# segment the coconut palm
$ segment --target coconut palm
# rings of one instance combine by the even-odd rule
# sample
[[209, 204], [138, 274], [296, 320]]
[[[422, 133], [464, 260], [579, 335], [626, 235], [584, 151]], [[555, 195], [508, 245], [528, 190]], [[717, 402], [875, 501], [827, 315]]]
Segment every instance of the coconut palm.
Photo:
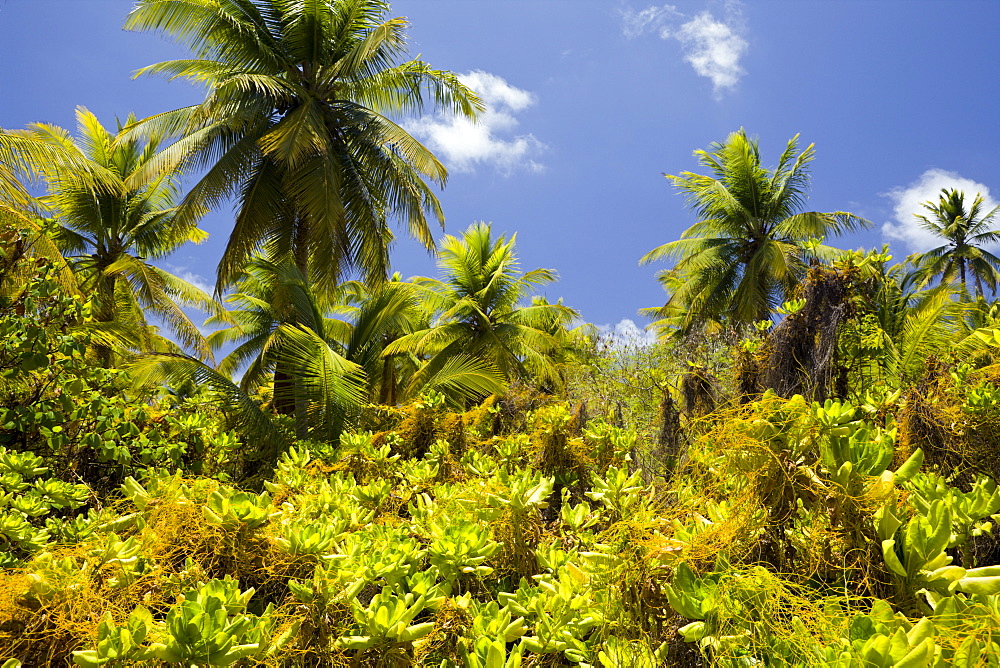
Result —
[[543, 380], [557, 380], [558, 376], [553, 361], [563, 339], [549, 331], [556, 325], [564, 325], [579, 316], [577, 312], [559, 303], [536, 302], [528, 306], [520, 305], [534, 287], [556, 280], [555, 271], [539, 268], [521, 275], [514, 250], [516, 237], [493, 237], [490, 224], [476, 223], [466, 230], [460, 238], [447, 235], [439, 252], [439, 265], [443, 272], [442, 280], [420, 277], [413, 279], [421, 292], [421, 299], [436, 316], [431, 326], [400, 337], [385, 348], [385, 355], [412, 354], [426, 357], [429, 363], [414, 376], [435, 373], [457, 355], [471, 356], [488, 362], [509, 379], [534, 376]]
[[982, 195], [977, 193], [970, 208], [966, 208], [964, 191], [944, 188], [941, 192], [938, 202], [929, 201], [922, 204], [928, 215], [915, 214], [923, 228], [944, 240], [945, 244], [920, 255], [916, 260], [927, 280], [939, 276], [942, 283], [953, 281], [957, 278], [963, 293], [968, 295], [967, 281], [970, 277], [974, 281], [977, 298], [984, 297], [984, 284], [995, 294], [1000, 273], [1000, 259], [982, 247], [1000, 242], [1000, 231], [993, 229], [1000, 205], [985, 213]]
[[699, 221], [685, 231], [680, 239], [657, 247], [643, 257], [641, 264], [678, 257], [675, 267], [660, 274], [660, 281], [672, 292], [662, 312], [667, 318], [682, 314], [679, 323], [681, 333], [714, 320], [737, 329], [771, 317], [772, 309], [786, 300], [803, 277], [809, 261], [835, 257], [837, 250], [821, 244], [820, 239], [871, 225], [868, 221], [846, 212], [803, 212], [809, 178], [808, 164], [815, 158], [813, 144], [799, 152], [797, 135], [788, 142], [774, 169], [762, 166], [758, 142], [741, 129], [708, 149], [695, 151], [699, 163], [710, 171], [707, 176], [690, 172], [665, 176], [685, 194]]
[[[204, 291], [148, 261], [164, 258], [187, 241], [200, 241], [207, 235], [195, 226], [196, 218], [186, 224], [177, 220], [178, 173], [155, 169], [160, 138], [153, 136], [147, 141], [121, 138], [121, 124], [116, 134], [107, 130], [92, 113], [81, 107], [77, 111], [79, 137], [74, 139], [60, 127], [41, 123], [29, 125], [19, 136], [70, 157], [75, 163], [91, 165], [90, 173], [73, 171], [43, 163], [32, 166], [46, 186], [46, 194], [35, 200], [43, 213], [49, 216], [54, 240], [66, 256], [82, 291], [91, 297], [96, 330], [112, 331], [142, 350], [172, 348], [149, 323], [145, 314], [152, 314], [162, 321], [183, 346], [205, 359], [212, 357], [206, 341], [181, 306], [195, 307], [210, 312], [218, 307]], [[96, 188], [90, 174], [99, 172], [103, 176]]]
[[277, 263], [256, 257], [236, 284], [238, 289], [226, 299], [235, 308], [208, 321], [229, 326], [212, 334], [209, 340], [215, 348], [235, 344], [235, 349], [219, 364], [219, 371], [228, 376], [245, 368], [239, 387], [252, 394], [273, 380], [275, 410], [296, 413], [296, 392], [305, 387], [297, 374], [305, 366], [302, 359], [289, 360], [289, 350], [306, 350], [305, 335], [312, 340], [313, 352], [343, 360], [339, 365], [366, 383], [368, 400], [391, 405], [416, 396], [421, 391], [433, 389], [458, 397], [502, 390], [502, 379], [482, 364], [470, 359], [454, 360], [450, 366], [433, 374], [422, 374], [417, 384], [409, 382], [424, 363], [411, 356], [382, 357], [383, 349], [395, 339], [422, 327], [424, 314], [417, 302], [414, 285], [394, 279], [371, 287], [355, 281], [341, 284], [335, 291], [318, 293], [291, 262]]
[[81, 160], [77, 154], [64, 151], [39, 137], [16, 130], [11, 131], [0, 128], [0, 204], [25, 208], [30, 208], [33, 201], [27, 184], [37, 178], [39, 166], [44, 165], [51, 171], [75, 172], [77, 180], [86, 181], [93, 189], [101, 189], [110, 175], [98, 166], [86, 160]]
[[954, 285], [947, 284], [926, 288], [921, 286], [921, 276], [909, 262], [888, 266], [891, 257], [886, 245], [878, 251], [847, 251], [833, 266], [835, 270], [850, 278], [852, 284], [851, 297], [855, 314], [847, 325], [840, 330], [838, 355], [853, 379], [851, 385], [858, 399], [882, 386], [897, 389], [919, 378], [926, 370], [927, 361], [947, 352], [956, 340], [962, 340], [972, 329], [966, 320], [974, 317], [978, 305], [956, 300]]
[[[422, 362], [413, 356], [384, 357], [382, 353], [387, 345], [398, 338], [426, 326], [426, 316], [417, 299], [414, 286], [395, 274], [390, 281], [371, 286], [356, 282], [351, 284], [351, 289], [338, 309], [350, 326], [340, 343], [345, 356], [363, 367], [369, 382], [369, 395], [372, 401], [385, 405], [393, 405], [408, 398], [406, 391], [408, 381]], [[424, 388], [413, 388], [414, 393]]]
[[[549, 379], [541, 387], [547, 391], [562, 391], [566, 389], [567, 372], [576, 367], [587, 364], [592, 360], [600, 332], [596, 325], [579, 321], [579, 311], [565, 307], [561, 297], [551, 304], [545, 296], [531, 296], [530, 307], [539, 307], [540, 315], [534, 325], [554, 338], [558, 344], [546, 354], [546, 360], [552, 364], [556, 373], [537, 373], [539, 377]], [[548, 306], [555, 306], [555, 309], [544, 309]]]
[[237, 197], [236, 223], [218, 268], [218, 287], [229, 286], [240, 274], [246, 262], [266, 247], [278, 256], [291, 255], [304, 276], [333, 285], [348, 269], [359, 269], [370, 280], [385, 280], [389, 268], [390, 217], [398, 220], [429, 249], [434, 245], [427, 217], [443, 221], [442, 209], [426, 180], [443, 186], [448, 173], [435, 156], [388, 116], [420, 112], [430, 97], [434, 106], [472, 117], [481, 106], [479, 99], [450, 72], [434, 70], [421, 60], [398, 61], [406, 49], [405, 18], [387, 18], [388, 4], [380, 0], [317, 0], [309, 3], [280, 0], [139, 0], [125, 23], [127, 29], [163, 32], [193, 50], [195, 58], [157, 63], [138, 72], [184, 78], [209, 87], [205, 102], [145, 119], [136, 131], [167, 131], [181, 136], [163, 157], [177, 165], [189, 161], [209, 169], [181, 205], [181, 218]]
[[[290, 261], [274, 263], [259, 257], [250, 262], [237, 283], [237, 290], [226, 298], [235, 308], [217, 313], [205, 324], [226, 326], [209, 336], [209, 344], [214, 348], [235, 344], [234, 349], [213, 369], [189, 357], [176, 355], [145, 355], [130, 367], [140, 382], [196, 383], [209, 385], [216, 392], [221, 408], [237, 426], [249, 433], [254, 426], [266, 421], [271, 432], [280, 431], [271, 420], [273, 413], [293, 416], [297, 438], [333, 439], [338, 435], [347, 416], [361, 405], [365, 398], [365, 381], [363, 369], [342, 356], [327, 343], [331, 332], [344, 324], [325, 315], [323, 300]], [[270, 412], [261, 405], [260, 395], [270, 391]], [[230, 377], [241, 371], [242, 376], [237, 384]], [[267, 448], [269, 458], [275, 455], [273, 448]]]
[[24, 256], [31, 256], [51, 262], [57, 266], [57, 278], [62, 288], [73, 294], [79, 294], [79, 286], [61, 251], [52, 238], [51, 227], [38, 211], [37, 201], [32, 197], [31, 187], [40, 177], [40, 170], [44, 168], [49, 173], [72, 174], [78, 183], [95, 191], [105, 192], [114, 188], [114, 176], [77, 152], [47, 141], [43, 137], [19, 130], [5, 130], [0, 127], [0, 224], [4, 229], [4, 242], [12, 242], [4, 258], [5, 269], [0, 285], [0, 295], [18, 294], [24, 287], [27, 276], [23, 271], [25, 264], [17, 261]]
[[305, 327], [323, 334], [328, 323], [320, 300], [299, 270], [289, 262], [274, 262], [258, 257], [250, 261], [236, 284], [236, 289], [224, 301], [233, 308], [208, 319], [206, 326], [226, 326], [209, 335], [209, 343], [215, 349], [235, 345], [231, 352], [219, 362], [218, 371], [228, 377], [241, 372], [240, 388], [251, 394], [272, 381], [280, 387], [287, 379], [281, 378], [284, 372], [276, 369], [277, 361], [275, 351], [280, 350], [282, 326]]

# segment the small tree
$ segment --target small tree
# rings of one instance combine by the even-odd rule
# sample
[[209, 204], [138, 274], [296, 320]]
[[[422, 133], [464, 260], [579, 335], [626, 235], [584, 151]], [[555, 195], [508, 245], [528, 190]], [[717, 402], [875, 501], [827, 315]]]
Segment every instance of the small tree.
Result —
[[401, 337], [385, 348], [388, 355], [410, 353], [428, 357], [428, 363], [416, 376], [435, 374], [456, 356], [465, 355], [484, 360], [509, 379], [534, 376], [543, 380], [558, 380], [553, 362], [566, 338], [552, 333], [553, 325], [567, 323], [577, 317], [577, 312], [561, 304], [538, 301], [526, 306], [521, 305], [535, 286], [556, 281], [555, 271], [548, 269], [537, 269], [521, 274], [514, 249], [516, 237], [493, 237], [490, 224], [479, 222], [467, 229], [460, 238], [448, 235], [442, 244], [438, 262], [443, 272], [441, 279], [416, 278], [423, 300], [436, 316], [431, 326]]

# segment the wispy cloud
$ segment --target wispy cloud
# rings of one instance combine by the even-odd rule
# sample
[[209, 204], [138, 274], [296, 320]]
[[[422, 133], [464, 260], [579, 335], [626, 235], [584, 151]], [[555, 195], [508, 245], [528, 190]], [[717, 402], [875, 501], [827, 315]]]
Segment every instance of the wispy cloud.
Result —
[[516, 115], [536, 103], [536, 98], [531, 92], [515, 87], [499, 76], [482, 71], [473, 71], [458, 77], [481, 97], [487, 107], [475, 122], [460, 116], [439, 114], [407, 122], [407, 128], [439, 155], [450, 169], [463, 172], [473, 172], [479, 166], [489, 165], [507, 175], [519, 170], [539, 172], [545, 168], [536, 159], [546, 146], [531, 134], [517, 134], [518, 120]]
[[215, 287], [214, 283], [210, 283], [209, 280], [191, 271], [184, 271], [178, 274], [178, 277], [203, 291], [211, 296], [215, 292]]
[[168, 262], [163, 264], [162, 267], [174, 275], [206, 293], [210, 296], [214, 294], [215, 288], [215, 284], [210, 280], [190, 270], [188, 266], [182, 265], [175, 265]]
[[596, 326], [603, 338], [609, 341], [615, 346], [648, 346], [654, 344], [657, 338], [654, 332], [642, 330], [633, 320], [625, 318], [613, 325], [609, 324]]
[[962, 190], [965, 194], [967, 204], [970, 205], [977, 192], [983, 195], [984, 201], [984, 210], [989, 211], [998, 204], [990, 195], [989, 188], [983, 184], [962, 176], [955, 172], [939, 169], [931, 169], [926, 171], [913, 182], [906, 186], [896, 188], [885, 194], [893, 203], [893, 220], [885, 223], [882, 228], [883, 235], [886, 239], [902, 241], [911, 252], [924, 252], [942, 244], [941, 238], [922, 228], [914, 213], [923, 215], [927, 213], [922, 204], [929, 201], [937, 203], [941, 190], [945, 188]]
[[684, 16], [674, 5], [664, 5], [662, 6], [650, 6], [641, 10], [636, 10], [628, 7], [622, 10], [622, 29], [625, 35], [630, 38], [635, 38], [650, 32], [658, 33], [663, 40], [672, 37], [672, 26], [680, 23]]
[[697, 74], [711, 80], [716, 98], [735, 87], [746, 72], [740, 62], [749, 45], [746, 39], [741, 35], [743, 31], [739, 3], [731, 2], [726, 5], [726, 16], [724, 20], [717, 19], [710, 11], [704, 11], [692, 17], [682, 13], [674, 5], [651, 6], [638, 10], [628, 7], [622, 10], [622, 31], [629, 39], [652, 33], [665, 40], [674, 39], [680, 44], [685, 61], [689, 63]]

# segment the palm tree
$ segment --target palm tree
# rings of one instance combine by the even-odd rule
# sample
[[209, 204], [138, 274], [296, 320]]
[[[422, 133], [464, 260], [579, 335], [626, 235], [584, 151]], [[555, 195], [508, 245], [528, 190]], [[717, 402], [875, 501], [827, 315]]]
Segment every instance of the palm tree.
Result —
[[30, 208], [33, 201], [27, 184], [36, 178], [39, 165], [45, 165], [51, 171], [75, 172], [77, 179], [87, 182], [93, 189], [101, 189], [104, 181], [109, 176], [104, 170], [72, 153], [68, 153], [38, 137], [16, 130], [5, 130], [0, 127], [0, 205], [11, 207]]
[[916, 260], [927, 280], [940, 275], [942, 283], [952, 281], [957, 277], [964, 294], [968, 296], [967, 281], [970, 275], [975, 282], [976, 296], [981, 299], [984, 295], [983, 283], [995, 294], [1000, 273], [1000, 259], [982, 247], [1000, 242], [1000, 232], [992, 228], [1000, 205], [983, 214], [983, 198], [978, 192], [969, 210], [965, 208], [964, 192], [946, 188], [941, 191], [938, 202], [929, 201], [922, 204], [929, 215], [915, 214], [921, 226], [947, 242], [919, 256]]
[[205, 102], [144, 119], [136, 131], [164, 131], [181, 136], [166, 152], [162, 161], [210, 168], [181, 203], [181, 219], [237, 196], [236, 222], [218, 269], [218, 288], [232, 284], [250, 258], [266, 249], [278, 256], [291, 255], [303, 276], [332, 285], [349, 269], [360, 269], [370, 281], [388, 277], [388, 247], [393, 237], [387, 221], [394, 217], [429, 249], [434, 247], [427, 216], [444, 222], [440, 205], [425, 179], [442, 186], [448, 174], [440, 161], [388, 116], [421, 112], [428, 95], [436, 106], [471, 117], [482, 107], [479, 99], [450, 72], [432, 69], [420, 59], [397, 63], [406, 49], [405, 18], [386, 19], [389, 5], [381, 0], [316, 0], [308, 3], [279, 0], [139, 0], [127, 19], [125, 29], [163, 32], [192, 49], [196, 58], [161, 62], [138, 72], [184, 78], [209, 87]]
[[387, 405], [409, 401], [430, 390], [438, 391], [457, 404], [471, 398], [503, 393], [506, 379], [489, 362], [465, 353], [450, 356], [442, 365], [433, 360], [425, 360], [414, 354], [386, 354], [387, 348], [398, 339], [429, 327], [429, 314], [420, 301], [421, 291], [413, 284], [399, 280], [395, 274], [392, 281], [372, 286], [358, 284], [348, 303], [343, 308], [350, 324], [349, 334], [342, 342], [344, 355], [364, 368], [369, 381], [369, 394], [372, 401]]
[[373, 402], [385, 405], [394, 405], [411, 397], [425, 388], [414, 387], [407, 393], [408, 382], [422, 363], [413, 356], [401, 356], [387, 357], [383, 355], [384, 348], [397, 338], [427, 326], [426, 315], [418, 302], [414, 284], [402, 281], [398, 274], [394, 274], [390, 281], [370, 286], [359, 282], [352, 282], [337, 309], [349, 325], [340, 341], [344, 355], [364, 368], [369, 385], [369, 396]]
[[[158, 137], [145, 142], [125, 139], [107, 130], [90, 111], [80, 107], [77, 111], [79, 137], [75, 141], [65, 129], [45, 124], [33, 124], [14, 134], [69, 157], [74, 163], [90, 165], [89, 173], [103, 174], [97, 188], [87, 172], [75, 172], [43, 162], [32, 167], [46, 185], [46, 194], [34, 200], [43, 212], [53, 217], [44, 224], [52, 226], [54, 241], [66, 256], [81, 290], [92, 298], [95, 330], [131, 342], [131, 347], [144, 350], [172, 348], [171, 344], [160, 338], [145, 316], [149, 312], [162, 320], [183, 345], [205, 359], [212, 357], [204, 337], [179, 304], [212, 312], [218, 307], [206, 293], [148, 261], [164, 258], [185, 242], [202, 240], [206, 234], [193, 225], [176, 224], [177, 173], [151, 169], [157, 158]], [[108, 346], [98, 345], [105, 362], [110, 361]]]
[[37, 203], [31, 193], [31, 186], [39, 179], [42, 166], [49, 173], [72, 174], [79, 184], [97, 192], [105, 192], [113, 188], [114, 176], [78, 153], [47, 141], [42, 137], [19, 130], [5, 130], [0, 127], [0, 223], [4, 228], [4, 242], [12, 242], [3, 258], [4, 270], [0, 285], [0, 295], [18, 294], [23, 289], [28, 275], [24, 270], [25, 265], [17, 261], [23, 256], [32, 256], [56, 264], [57, 278], [62, 288], [75, 295], [80, 294], [79, 286], [61, 251], [52, 239], [51, 226], [39, 213]]
[[221, 360], [217, 368], [224, 376], [232, 376], [242, 371], [240, 388], [251, 394], [272, 381], [280, 387], [287, 379], [281, 378], [284, 372], [277, 369], [276, 352], [281, 346], [280, 335], [283, 325], [308, 328], [314, 331], [324, 332], [327, 320], [319, 298], [300, 272], [289, 262], [273, 262], [263, 258], [252, 258], [235, 284], [236, 288], [224, 301], [233, 308], [210, 318], [205, 324], [209, 326], [225, 326], [210, 335], [208, 340], [213, 349], [235, 346], [229, 354]]
[[448, 235], [440, 246], [439, 265], [443, 271], [443, 280], [419, 277], [413, 281], [420, 288], [422, 300], [436, 316], [431, 326], [403, 336], [389, 344], [385, 350], [385, 355], [412, 354], [428, 357], [428, 364], [415, 375], [433, 374], [459, 355], [469, 356], [486, 361], [509, 379], [534, 376], [544, 381], [559, 381], [554, 361], [563, 340], [559, 334], [559, 329], [579, 315], [560, 303], [552, 304], [539, 300], [529, 306], [518, 305], [535, 286], [556, 281], [555, 271], [539, 268], [521, 275], [514, 249], [517, 236], [493, 238], [490, 224], [476, 223], [464, 232], [461, 239]]
[[871, 225], [868, 221], [846, 212], [802, 212], [809, 180], [808, 166], [814, 156], [813, 144], [798, 152], [798, 134], [789, 141], [774, 170], [762, 166], [757, 139], [748, 137], [742, 128], [720, 143], [713, 144], [709, 150], [694, 151], [700, 164], [711, 171], [707, 176], [684, 171], [679, 175], [664, 175], [686, 195], [699, 220], [682, 234], [681, 239], [655, 248], [642, 258], [641, 264], [669, 258], [680, 258], [674, 268], [660, 273], [659, 280], [672, 292], [661, 314], [669, 318], [681, 314], [679, 331], [684, 333], [713, 320], [738, 329], [771, 317], [772, 309], [788, 298], [805, 273], [808, 261], [833, 258], [837, 251], [820, 243], [820, 239]]
[[[394, 279], [371, 287], [358, 282], [345, 282], [332, 292], [317, 292], [291, 262], [277, 263], [255, 257], [236, 284], [238, 289], [226, 299], [236, 308], [210, 319], [208, 323], [229, 325], [209, 336], [214, 348], [235, 344], [235, 349], [220, 362], [218, 372], [227, 376], [246, 368], [239, 383], [241, 391], [255, 393], [273, 380], [274, 398], [272, 405], [279, 412], [301, 414], [302, 429], [309, 427], [300, 395], [319, 379], [304, 383], [299, 375], [310, 357], [327, 357], [337, 362], [328, 364], [332, 372], [339, 369], [350, 376], [349, 383], [362, 378], [366, 389], [363, 393], [368, 400], [392, 405], [416, 396], [420, 392], [431, 388], [457, 397], [496, 392], [502, 388], [502, 379], [483, 365], [472, 360], [456, 360], [447, 368], [421, 376], [417, 383], [409, 382], [424, 363], [410, 356], [383, 357], [383, 350], [391, 341], [424, 325], [413, 285]], [[331, 377], [325, 384], [338, 382]]]
[[[535, 327], [544, 331], [556, 340], [556, 345], [546, 356], [546, 361], [552, 364], [557, 374], [546, 373], [547, 369], [541, 369], [535, 375], [549, 380], [549, 390], [565, 390], [567, 379], [566, 371], [592, 360], [600, 332], [596, 325], [579, 321], [579, 311], [564, 307], [563, 298], [558, 298], [554, 304], [543, 296], [531, 296], [531, 307], [539, 307], [539, 315], [534, 323]], [[546, 309], [547, 305], [557, 307], [553, 309]]]
[[[131, 367], [140, 381], [206, 383], [216, 391], [222, 410], [231, 416], [234, 424], [250, 428], [260, 423], [260, 413], [270, 415], [260, 404], [259, 396], [270, 390], [270, 408], [274, 413], [293, 416], [297, 438], [335, 438], [343, 427], [345, 419], [364, 402], [366, 388], [363, 368], [345, 358], [327, 343], [332, 333], [342, 328], [343, 322], [327, 317], [323, 295], [318, 295], [290, 261], [274, 262], [258, 257], [252, 259], [236, 283], [237, 289], [225, 301], [236, 308], [217, 312], [205, 324], [226, 326], [209, 336], [208, 343], [215, 349], [229, 345], [236, 347], [213, 369], [188, 357], [173, 355], [145, 355]], [[229, 379], [241, 370], [242, 376], [237, 384]]]

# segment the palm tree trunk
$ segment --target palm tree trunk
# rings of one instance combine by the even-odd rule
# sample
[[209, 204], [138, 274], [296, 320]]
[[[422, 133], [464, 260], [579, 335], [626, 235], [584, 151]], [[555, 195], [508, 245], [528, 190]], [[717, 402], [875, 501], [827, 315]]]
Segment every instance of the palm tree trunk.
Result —
[[[296, 435], [300, 440], [308, 436], [309, 428], [307, 412], [308, 407], [305, 399], [302, 395], [300, 379], [286, 373], [290, 396], [287, 405], [283, 405], [282, 409], [295, 417]], [[307, 285], [310, 283], [309, 269], [308, 224], [301, 215], [296, 217], [293, 233], [292, 250], [293, 260]]]
[[[95, 317], [95, 322], [108, 323], [115, 321], [114, 305], [115, 289], [117, 280], [117, 276], [104, 277], [98, 288], [100, 302]], [[113, 352], [110, 347], [100, 344], [95, 344], [95, 350], [99, 365], [104, 368], [111, 368], [113, 359]]]
[[309, 265], [308, 230], [308, 224], [301, 216], [297, 216], [293, 233], [293, 249], [292, 247], [293, 259], [296, 267], [300, 272], [308, 284], [309, 281]]
[[396, 402], [396, 388], [397, 382], [393, 360], [386, 358], [382, 361], [383, 367], [379, 395], [379, 404], [393, 406]]
[[295, 408], [294, 392], [295, 382], [294, 378], [288, 373], [283, 364], [279, 362], [276, 366], [274, 373], [273, 384], [273, 388], [272, 407], [275, 413], [282, 415], [293, 415]]

